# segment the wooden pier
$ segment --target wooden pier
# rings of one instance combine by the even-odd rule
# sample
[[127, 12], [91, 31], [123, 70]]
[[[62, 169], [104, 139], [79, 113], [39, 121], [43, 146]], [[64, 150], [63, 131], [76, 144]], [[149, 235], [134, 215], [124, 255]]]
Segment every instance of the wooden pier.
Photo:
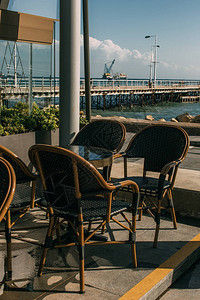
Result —
[[181, 101], [182, 103], [195, 102], [199, 102], [200, 100], [200, 96], [181, 96]]
[[[142, 106], [147, 105], [152, 105], [161, 102], [199, 102], [200, 96], [200, 81], [186, 81], [164, 80], [159, 80], [156, 82], [156, 86], [149, 86], [149, 82], [146, 80], [97, 80], [93, 79], [91, 82], [91, 90], [92, 106], [96, 108], [104, 108], [102, 109], [110, 108], [114, 106], [130, 106], [138, 105]], [[57, 81], [55, 85], [51, 83], [42, 81], [42, 84], [33, 81], [32, 92], [33, 100], [36, 98], [46, 98], [59, 97], [59, 86]], [[28, 83], [24, 86], [19, 86], [17, 87], [5, 85], [0, 87], [1, 93], [1, 99], [4, 101], [9, 101], [9, 99], [28, 99], [29, 92]], [[82, 108], [84, 108], [85, 94], [85, 89], [84, 80], [80, 80], [80, 103]]]

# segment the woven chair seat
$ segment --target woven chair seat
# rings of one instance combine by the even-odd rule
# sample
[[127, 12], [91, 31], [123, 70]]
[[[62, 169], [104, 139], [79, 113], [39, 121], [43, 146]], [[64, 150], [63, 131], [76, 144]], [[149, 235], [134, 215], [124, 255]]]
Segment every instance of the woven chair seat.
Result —
[[[137, 183], [138, 186], [140, 190], [140, 194], [142, 194], [148, 196], [156, 197], [158, 194], [158, 183], [160, 181], [156, 178], [150, 177], [146, 178], [148, 177], [131, 176], [133, 177], [128, 177], [125, 179], [130, 180], [131, 180]], [[166, 180], [165, 179], [163, 188], [164, 190], [170, 187], [170, 182]]]
[[[32, 189], [30, 185], [30, 182], [26, 182], [26, 183], [17, 184], [16, 187], [15, 194], [13, 198], [13, 200], [10, 205], [10, 209], [19, 209], [30, 206], [30, 201], [31, 197]], [[36, 188], [35, 203], [35, 204], [40, 202], [42, 197], [41, 190]]]
[[[101, 219], [105, 218], [107, 211], [107, 202], [104, 197], [98, 196], [92, 196], [85, 199], [81, 202], [81, 203], [83, 211], [84, 221], [94, 220]], [[125, 211], [130, 208], [131, 208], [131, 204], [123, 201], [118, 200], [114, 200], [112, 201], [111, 212], [111, 216], [118, 214], [121, 212]], [[69, 217], [77, 217], [77, 210], [72, 208], [68, 208], [66, 212], [60, 209], [56, 208], [54, 208], [54, 212], [55, 214], [67, 219]]]

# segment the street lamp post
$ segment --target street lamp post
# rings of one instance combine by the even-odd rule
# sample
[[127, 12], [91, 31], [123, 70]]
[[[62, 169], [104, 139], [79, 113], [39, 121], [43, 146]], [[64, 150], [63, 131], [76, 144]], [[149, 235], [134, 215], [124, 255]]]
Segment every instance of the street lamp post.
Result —
[[[156, 84], [156, 74], [157, 58], [157, 48], [160, 47], [157, 43], [157, 35], [148, 35], [144, 37], [147, 38], [151, 38], [151, 37], [155, 38], [155, 42], [154, 49], [155, 47], [154, 52], [154, 60], [153, 58], [153, 54], [152, 56], [153, 51], [151, 51], [151, 63], [155, 64], [154, 65], [154, 87]], [[151, 66], [150, 67], [151, 69]]]
[[153, 57], [153, 45], [151, 48], [151, 54], [150, 67], [150, 76], [149, 79], [151, 85], [152, 83], [152, 71]]

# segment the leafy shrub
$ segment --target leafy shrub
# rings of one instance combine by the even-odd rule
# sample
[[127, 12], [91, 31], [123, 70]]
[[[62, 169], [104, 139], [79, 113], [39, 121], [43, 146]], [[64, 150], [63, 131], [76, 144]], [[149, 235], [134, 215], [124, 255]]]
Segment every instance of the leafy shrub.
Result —
[[[50, 107], [41, 109], [38, 107], [36, 103], [33, 103], [32, 111], [29, 116], [28, 104], [20, 102], [15, 104], [14, 108], [10, 108], [2, 107], [1, 114], [0, 135], [8, 135], [27, 132], [31, 131], [44, 130], [54, 130], [59, 127], [59, 108]], [[87, 119], [80, 115], [80, 124], [88, 124]]]

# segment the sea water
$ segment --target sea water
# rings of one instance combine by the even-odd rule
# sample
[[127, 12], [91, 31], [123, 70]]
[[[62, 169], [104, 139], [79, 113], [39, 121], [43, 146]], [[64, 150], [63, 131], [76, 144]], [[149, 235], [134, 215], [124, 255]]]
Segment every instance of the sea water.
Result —
[[188, 113], [193, 116], [200, 115], [200, 102], [196, 103], [192, 102], [193, 103], [166, 103], [155, 105], [139, 107], [141, 106], [135, 106], [130, 109], [131, 108], [122, 108], [119, 110], [118, 108], [108, 109], [104, 110], [106, 111], [92, 109], [92, 114], [93, 116], [97, 115], [106, 116], [122, 116], [128, 118], [140, 119], [144, 119], [148, 115], [152, 115], [156, 121], [162, 118], [163, 118], [167, 121], [169, 121], [177, 116], [187, 112]]
[[[193, 116], [200, 115], [200, 102], [180, 103], [173, 103], [169, 102], [167, 103], [150, 105], [142, 106], [144, 107], [139, 106], [135, 106], [131, 108], [126, 107], [107, 109], [104, 111], [101, 109], [97, 110], [92, 108], [91, 112], [92, 116], [100, 115], [103, 116], [120, 116], [128, 118], [140, 119], [144, 119], [148, 115], [152, 115], [156, 121], [163, 118], [167, 121], [169, 121], [173, 118], [186, 112]], [[54, 100], [53, 97], [50, 102], [47, 102], [47, 99], [43, 98], [33, 98], [33, 102], [34, 101], [40, 106], [38, 107], [43, 107], [48, 104], [53, 104]], [[17, 100], [9, 100], [9, 107], [13, 107]], [[55, 97], [55, 104], [59, 104], [59, 97]]]

